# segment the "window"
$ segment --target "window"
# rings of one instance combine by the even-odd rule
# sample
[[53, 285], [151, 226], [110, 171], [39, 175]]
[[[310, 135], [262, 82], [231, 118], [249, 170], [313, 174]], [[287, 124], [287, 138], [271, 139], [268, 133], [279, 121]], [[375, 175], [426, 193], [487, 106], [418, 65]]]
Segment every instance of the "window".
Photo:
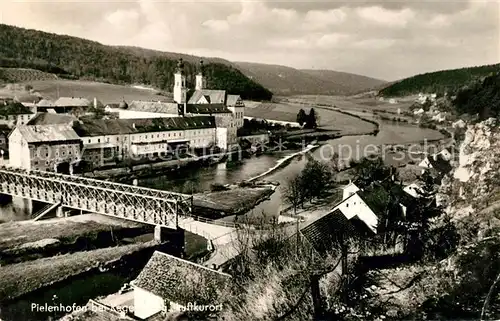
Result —
[[65, 152], [62, 152], [62, 156], [65, 156]]
[[89, 139], [88, 141], [89, 145], [91, 143], [91, 139]]
[[97, 143], [100, 143], [100, 139], [96, 140], [99, 142]]
[[73, 153], [70, 151], [67, 153], [70, 155]]

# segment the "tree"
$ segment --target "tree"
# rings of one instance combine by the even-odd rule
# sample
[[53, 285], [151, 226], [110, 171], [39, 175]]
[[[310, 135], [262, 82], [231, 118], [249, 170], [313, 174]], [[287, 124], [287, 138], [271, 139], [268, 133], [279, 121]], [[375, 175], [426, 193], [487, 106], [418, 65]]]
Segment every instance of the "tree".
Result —
[[305, 124], [305, 128], [312, 129], [313, 129], [317, 128], [317, 115], [313, 107], [311, 109], [308, 115], [307, 116]]
[[383, 159], [379, 157], [375, 158], [370, 158], [366, 157], [356, 161], [351, 161], [351, 165], [354, 169], [355, 181], [359, 188], [364, 188], [370, 185], [372, 182], [381, 181], [389, 177], [393, 172], [392, 168], [384, 164]]
[[285, 186], [284, 194], [285, 198], [288, 202], [288, 203], [292, 205], [294, 210], [294, 214], [297, 214], [297, 209], [300, 204], [303, 197], [303, 179], [301, 175], [297, 175], [297, 176], [293, 178], [288, 182], [286, 188]]
[[307, 116], [307, 115], [303, 109], [300, 109], [297, 115], [297, 119], [296, 117], [297, 122], [301, 127], [305, 122], [306, 124]]
[[302, 196], [311, 200], [316, 197], [320, 197], [330, 183], [331, 179], [331, 173], [330, 169], [327, 165], [323, 163], [318, 161], [311, 157], [309, 159], [306, 165], [301, 174], [303, 188], [303, 192]]
[[424, 173], [420, 179], [422, 182], [422, 186], [421, 190], [417, 190], [418, 196], [412, 207], [408, 209], [407, 214], [409, 226], [408, 230], [409, 234], [408, 253], [414, 259], [422, 259], [426, 252], [431, 240], [431, 227], [430, 220], [433, 218], [438, 217], [443, 213], [442, 208], [436, 205], [435, 198], [436, 192], [432, 177], [428, 173]]

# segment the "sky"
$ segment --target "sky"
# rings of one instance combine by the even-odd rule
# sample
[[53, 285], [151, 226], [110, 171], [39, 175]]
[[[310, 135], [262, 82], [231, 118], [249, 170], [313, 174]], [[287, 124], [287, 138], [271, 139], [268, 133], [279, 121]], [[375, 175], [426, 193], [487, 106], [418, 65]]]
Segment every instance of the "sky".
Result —
[[207, 57], [219, 57], [234, 61], [244, 61], [283, 65], [304, 69], [327, 69], [357, 73], [390, 81], [429, 71], [495, 63], [500, 62], [500, 1], [456, 0], [407, 0], [391, 1], [357, 0], [346, 1], [248, 0], [189, 1], [183, 0], [132, 0], [28, 1], [0, 0], [0, 23], [81, 37], [112, 45], [128, 45], [173, 52], [178, 52]]

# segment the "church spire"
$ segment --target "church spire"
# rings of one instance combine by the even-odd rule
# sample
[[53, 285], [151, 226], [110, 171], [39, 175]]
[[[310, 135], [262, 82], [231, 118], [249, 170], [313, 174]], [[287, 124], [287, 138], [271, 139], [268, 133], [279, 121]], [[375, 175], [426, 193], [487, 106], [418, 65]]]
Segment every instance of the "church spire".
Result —
[[177, 67], [176, 72], [174, 75], [174, 87], [173, 91], [174, 101], [178, 103], [178, 104], [182, 104], [186, 103], [187, 97], [186, 78], [184, 74], [184, 63], [182, 58], [180, 58], [177, 64]]
[[200, 65], [198, 74], [196, 76], [196, 84], [195, 89], [197, 90], [201, 90], [205, 89], [206, 85], [206, 81], [204, 75], [204, 73], [205, 69], [203, 60], [200, 60]]
[[200, 61], [200, 66], [199, 70], [198, 75], [204, 75], [204, 62], [202, 58]]
[[184, 71], [184, 63], [182, 58], [180, 58], [177, 64], [177, 72], [179, 73], [183, 73]]

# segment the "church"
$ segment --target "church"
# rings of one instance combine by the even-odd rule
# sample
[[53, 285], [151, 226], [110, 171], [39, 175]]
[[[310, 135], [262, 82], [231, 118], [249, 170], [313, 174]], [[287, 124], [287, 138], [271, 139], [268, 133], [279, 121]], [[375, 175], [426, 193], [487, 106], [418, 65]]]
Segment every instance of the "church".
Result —
[[110, 106], [106, 108], [107, 111], [118, 114], [119, 119], [169, 118], [176, 117], [209, 116], [215, 117], [217, 132], [217, 145], [226, 147], [223, 149], [229, 149], [238, 144], [237, 133], [237, 129], [243, 127], [244, 121], [244, 110], [245, 106], [243, 101], [239, 95], [228, 94], [225, 90], [215, 90], [206, 88], [205, 70], [203, 61], [200, 61], [199, 68], [196, 78], [194, 91], [190, 91], [186, 83], [186, 76], [184, 68], [184, 62], [181, 57], [178, 62], [174, 76], [173, 97], [173, 101], [169, 102], [161, 101], [133, 101], [128, 104], [123, 101], [117, 109]]

